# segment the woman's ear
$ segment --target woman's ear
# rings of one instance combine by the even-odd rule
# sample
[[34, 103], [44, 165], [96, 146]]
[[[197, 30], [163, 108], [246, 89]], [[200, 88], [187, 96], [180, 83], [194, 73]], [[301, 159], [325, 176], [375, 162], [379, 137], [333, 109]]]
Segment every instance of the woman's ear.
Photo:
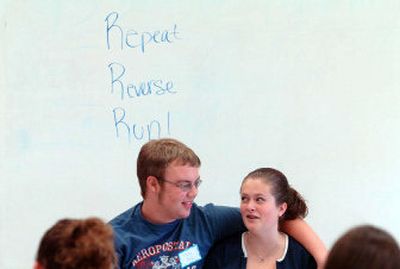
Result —
[[286, 212], [287, 208], [287, 203], [285, 202], [280, 205], [279, 206], [278, 213], [279, 217], [282, 217], [285, 212]]
[[42, 267], [40, 263], [37, 261], [35, 261], [33, 268], [34, 269], [44, 269], [44, 267]]

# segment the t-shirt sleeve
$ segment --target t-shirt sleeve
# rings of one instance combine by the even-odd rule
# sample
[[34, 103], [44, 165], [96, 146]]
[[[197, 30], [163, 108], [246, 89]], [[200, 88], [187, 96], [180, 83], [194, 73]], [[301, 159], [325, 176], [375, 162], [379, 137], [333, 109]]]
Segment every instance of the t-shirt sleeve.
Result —
[[209, 253], [206, 258], [202, 269], [228, 269], [226, 268], [232, 269], [241, 268], [241, 264], [243, 263], [243, 253], [241, 249], [241, 233], [236, 233], [238, 234], [233, 235], [218, 242], [211, 248]]
[[207, 204], [204, 208], [204, 210], [209, 219], [209, 223], [212, 228], [213, 236], [215, 240], [213, 241], [215, 242], [233, 235], [237, 233], [243, 232], [246, 230], [242, 220], [240, 212], [238, 208], [232, 207], [220, 206], [216, 206], [212, 204]]

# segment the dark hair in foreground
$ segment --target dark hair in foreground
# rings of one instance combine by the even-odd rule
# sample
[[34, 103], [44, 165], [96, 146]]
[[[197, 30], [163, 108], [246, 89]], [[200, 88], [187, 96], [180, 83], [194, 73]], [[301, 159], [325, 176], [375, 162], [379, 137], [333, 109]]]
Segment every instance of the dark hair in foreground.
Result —
[[299, 217], [304, 217], [308, 214], [308, 209], [306, 204], [302, 196], [294, 189], [290, 186], [286, 177], [283, 173], [275, 169], [271, 168], [260, 168], [251, 172], [246, 176], [242, 182], [242, 186], [245, 181], [252, 179], [261, 179], [264, 183], [272, 185], [271, 191], [276, 201], [277, 206], [287, 202], [287, 209], [280, 219], [280, 222], [287, 220], [291, 220], [295, 219]]
[[36, 258], [36, 262], [44, 269], [110, 269], [115, 267], [116, 261], [113, 239], [113, 235], [112, 228], [101, 220], [97, 218], [89, 218], [84, 220], [72, 219], [63, 219], [59, 221], [48, 230], [47, 230], [41, 240]]
[[387, 232], [380, 228], [369, 225], [362, 225], [351, 229], [339, 238], [333, 246], [329, 254], [325, 265], [325, 269], [355, 269], [359, 268], [378, 269], [400, 269], [400, 251], [399, 246], [393, 237]]

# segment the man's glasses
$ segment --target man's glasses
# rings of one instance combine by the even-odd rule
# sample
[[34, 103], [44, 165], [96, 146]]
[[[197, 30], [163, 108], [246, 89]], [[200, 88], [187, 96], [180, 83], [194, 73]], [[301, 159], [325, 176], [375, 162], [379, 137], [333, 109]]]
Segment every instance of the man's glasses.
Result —
[[196, 179], [193, 183], [189, 181], [181, 181], [175, 182], [167, 180], [162, 178], [158, 178], [158, 180], [172, 184], [179, 188], [184, 192], [188, 192], [192, 190], [192, 189], [194, 186], [197, 190], [198, 188], [202, 182], [202, 181], [200, 178]]

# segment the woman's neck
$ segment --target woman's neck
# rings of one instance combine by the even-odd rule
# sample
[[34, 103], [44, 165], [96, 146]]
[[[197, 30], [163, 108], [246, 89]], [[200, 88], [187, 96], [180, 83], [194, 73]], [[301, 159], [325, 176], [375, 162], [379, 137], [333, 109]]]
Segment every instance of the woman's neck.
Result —
[[275, 261], [282, 257], [284, 253], [285, 249], [285, 235], [279, 231], [264, 233], [255, 233], [248, 231], [245, 235], [245, 244], [248, 257], [255, 257], [261, 262], [265, 260], [271, 260]]

